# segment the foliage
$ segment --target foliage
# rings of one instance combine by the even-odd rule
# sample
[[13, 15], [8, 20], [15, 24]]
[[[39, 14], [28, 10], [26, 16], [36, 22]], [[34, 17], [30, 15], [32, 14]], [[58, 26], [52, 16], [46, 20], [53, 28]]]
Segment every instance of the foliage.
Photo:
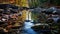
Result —
[[30, 7], [37, 7], [42, 5], [49, 0], [37, 0], [33, 1], [33, 0], [29, 3]]
[[54, 5], [60, 5], [60, 0], [50, 0], [50, 3]]

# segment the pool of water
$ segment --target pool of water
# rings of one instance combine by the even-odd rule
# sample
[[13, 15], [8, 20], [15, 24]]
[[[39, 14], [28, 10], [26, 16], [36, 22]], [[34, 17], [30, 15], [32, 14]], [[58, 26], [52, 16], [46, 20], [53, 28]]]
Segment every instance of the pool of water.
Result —
[[25, 30], [23, 30], [24, 34], [36, 34], [36, 32], [31, 28], [34, 24], [30, 22], [25, 22], [24, 25], [23, 29]]

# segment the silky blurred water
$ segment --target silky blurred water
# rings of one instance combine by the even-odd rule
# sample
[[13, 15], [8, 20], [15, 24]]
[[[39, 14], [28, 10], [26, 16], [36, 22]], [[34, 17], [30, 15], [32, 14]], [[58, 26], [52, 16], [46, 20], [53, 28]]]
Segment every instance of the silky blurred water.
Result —
[[31, 23], [31, 13], [32, 12], [27, 11], [29, 12], [26, 12], [26, 20], [30, 20], [29, 22], [24, 22], [24, 27], [23, 28], [24, 34], [36, 34], [36, 33], [31, 27], [35, 24]]
[[31, 28], [34, 24], [30, 22], [25, 22], [24, 25], [24, 29], [23, 27], [24, 31], [23, 29], [24, 33], [25, 34], [36, 34], [36, 32], [32, 29]]

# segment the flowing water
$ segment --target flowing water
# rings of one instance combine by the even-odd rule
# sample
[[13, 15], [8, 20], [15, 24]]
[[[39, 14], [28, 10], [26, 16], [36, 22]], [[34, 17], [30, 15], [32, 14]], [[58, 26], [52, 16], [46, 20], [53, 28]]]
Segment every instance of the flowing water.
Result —
[[24, 34], [36, 34], [36, 33], [31, 27], [35, 24], [31, 23], [31, 13], [32, 12], [27, 12], [26, 16], [27, 14], [26, 20], [30, 20], [29, 22], [24, 22], [24, 29], [23, 27], [24, 31]]

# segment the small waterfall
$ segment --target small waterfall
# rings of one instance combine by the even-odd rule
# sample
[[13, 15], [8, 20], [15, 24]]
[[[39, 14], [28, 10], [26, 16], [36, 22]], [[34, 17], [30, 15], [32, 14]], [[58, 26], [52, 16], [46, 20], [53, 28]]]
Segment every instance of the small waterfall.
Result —
[[26, 13], [26, 20], [31, 20], [31, 13], [32, 12], [28, 11]]
[[27, 34], [36, 34], [36, 32], [32, 29], [30, 28], [35, 24], [31, 23], [31, 12], [28, 11], [26, 14], [26, 20], [30, 20], [29, 21], [24, 23], [24, 32]]

